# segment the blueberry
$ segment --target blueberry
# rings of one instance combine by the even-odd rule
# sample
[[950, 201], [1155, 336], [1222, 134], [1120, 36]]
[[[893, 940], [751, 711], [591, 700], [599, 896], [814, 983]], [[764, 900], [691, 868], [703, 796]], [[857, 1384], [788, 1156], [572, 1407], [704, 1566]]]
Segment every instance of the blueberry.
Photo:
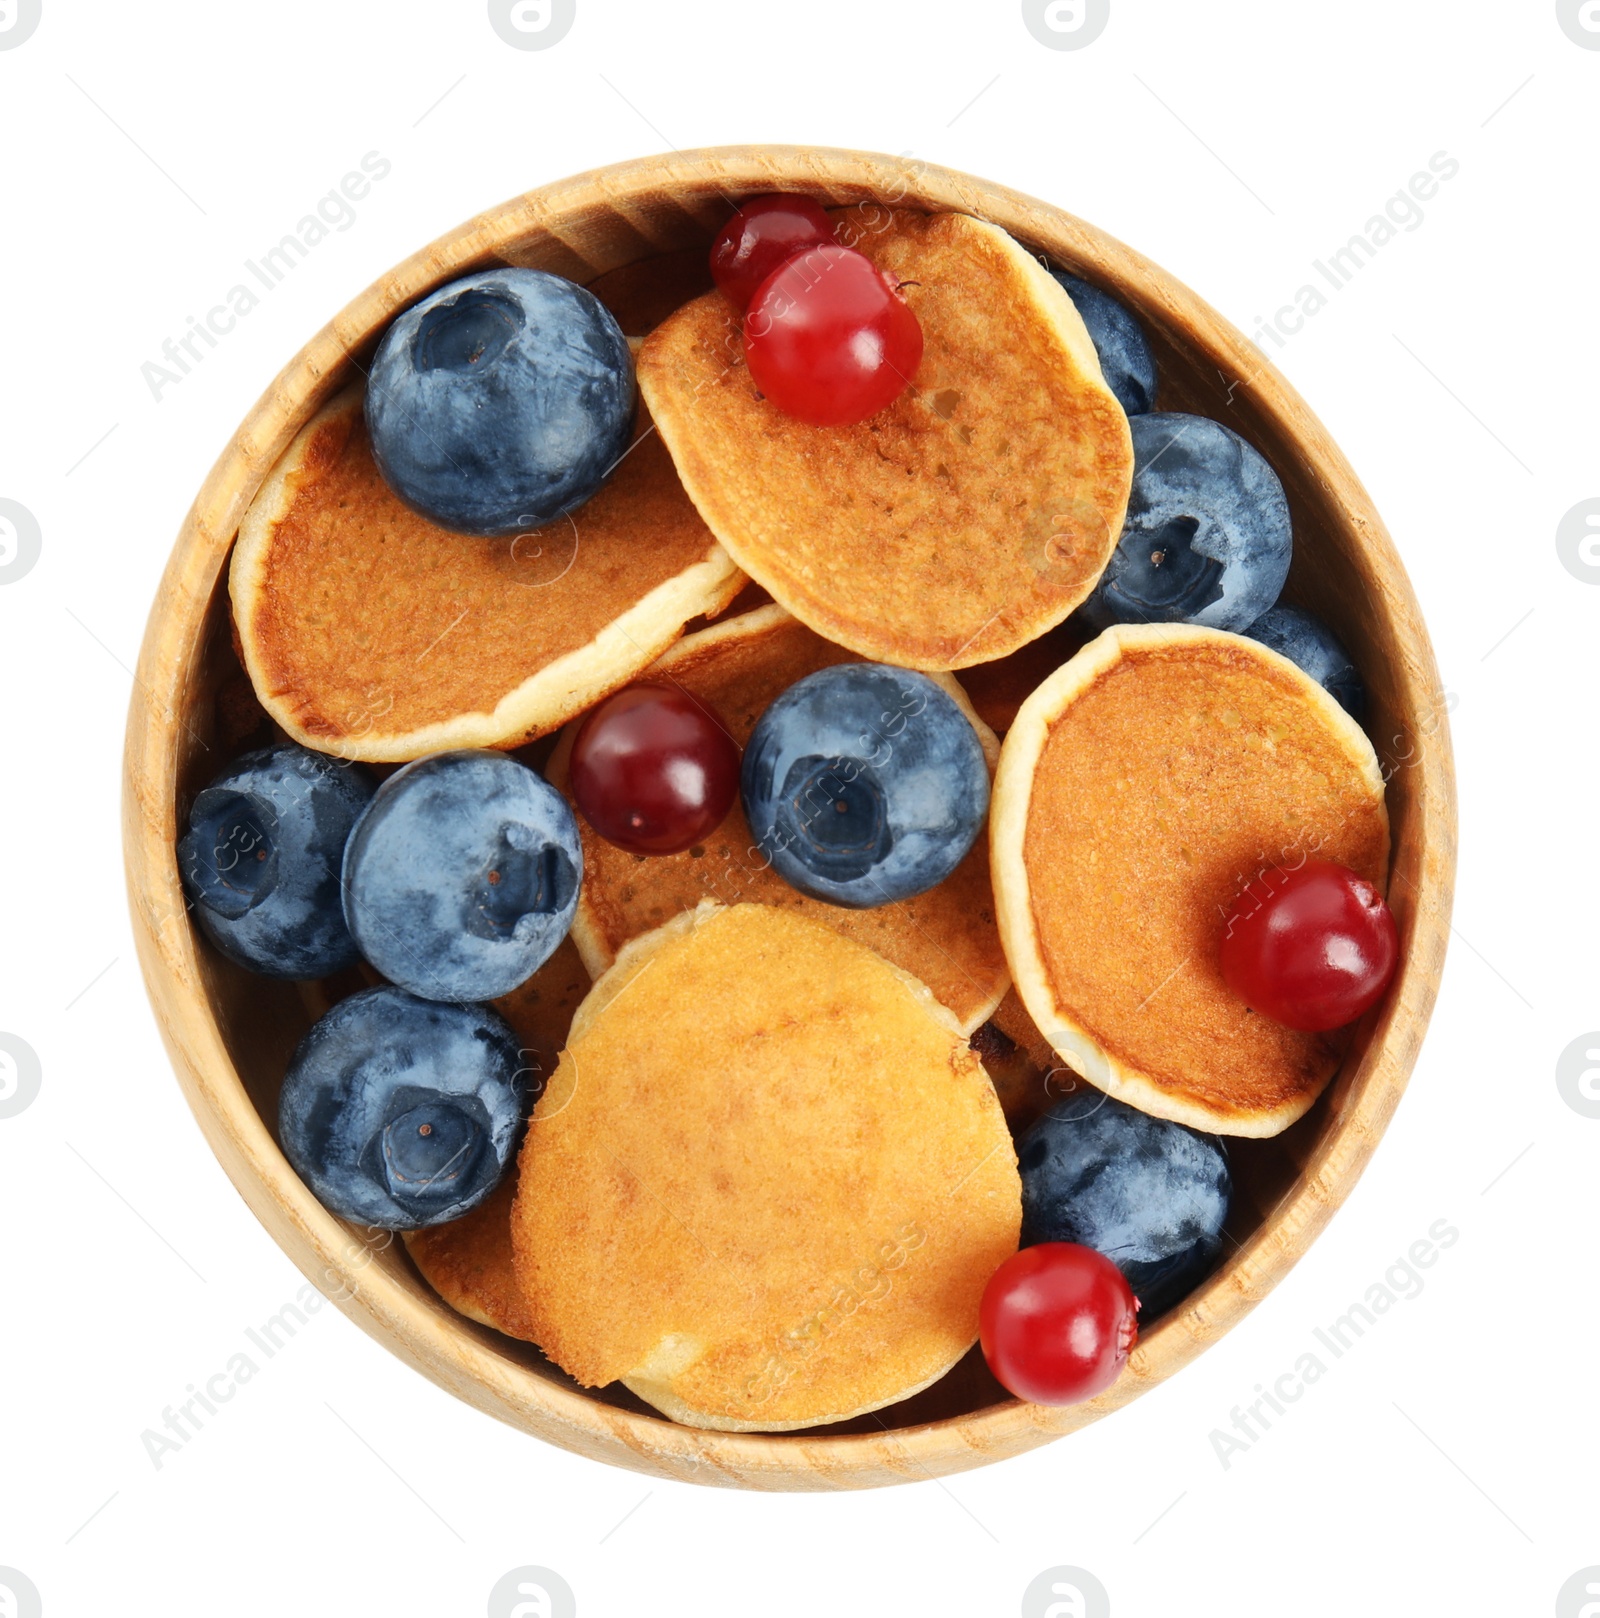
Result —
[[1227, 1155], [1220, 1139], [1144, 1113], [1087, 1087], [1058, 1104], [1026, 1132], [1019, 1145], [1023, 1216], [1021, 1245], [1063, 1240], [1090, 1246], [1118, 1264], [1141, 1303], [1141, 1327], [1180, 1301], [1212, 1270], [1220, 1250], [1232, 1190]]
[[1052, 271], [1055, 280], [1067, 291], [1082, 318], [1097, 351], [1105, 381], [1130, 417], [1151, 411], [1159, 385], [1156, 367], [1144, 330], [1129, 309], [1103, 291], [1069, 272]]
[[1288, 573], [1292, 547], [1290, 515], [1282, 484], [1263, 456], [1230, 429], [1209, 419], [1178, 413], [1157, 413], [1129, 418], [1136, 462], [1125, 527], [1117, 548], [1081, 613], [1097, 631], [1118, 623], [1187, 622], [1241, 633], [1275, 602]]
[[372, 780], [360, 769], [291, 744], [249, 752], [198, 794], [189, 816], [189, 828], [178, 844], [178, 861], [187, 896], [203, 930], [227, 957], [258, 973], [289, 979], [317, 979], [354, 964], [358, 952], [343, 915], [340, 885], [341, 860], [350, 831], [373, 794]]
[[965, 856], [982, 826], [988, 807], [989, 779], [982, 747], [968, 719], [950, 695], [926, 675], [880, 664], [860, 663], [827, 667], [790, 686], [762, 714], [743, 756], [741, 789], [746, 817], [760, 849], [786, 882], [816, 899], [851, 908], [873, 907], [922, 893], [947, 877]]
[[1341, 642], [1322, 621], [1300, 608], [1279, 603], [1248, 628], [1247, 635], [1289, 659], [1327, 690], [1358, 723], [1365, 719], [1368, 694], [1361, 676]]
[[440, 526], [475, 535], [502, 535], [539, 527], [595, 494], [630, 442], [634, 403], [634, 374], [629, 346], [614, 318], [591, 293], [564, 279], [535, 270], [507, 268], [481, 272], [443, 287], [397, 318], [381, 342], [369, 376], [365, 408], [374, 456], [386, 481], [400, 499]]
[[350, 837], [344, 860], [345, 914], [364, 957], [390, 980], [424, 998], [446, 1001], [490, 1000], [520, 985], [553, 953], [571, 927], [583, 871], [577, 824], [563, 797], [534, 771], [500, 752], [469, 750], [432, 755], [409, 764], [382, 784]]
[[309, 1030], [294, 1053], [281, 1094], [279, 1116], [282, 1147], [296, 1170], [326, 1207], [344, 1218], [385, 1229], [414, 1229], [459, 1218], [495, 1190], [511, 1160], [524, 1114], [528, 1080], [516, 1036], [502, 1018], [487, 1006], [434, 1004], [391, 986], [365, 990], [338, 1004]]

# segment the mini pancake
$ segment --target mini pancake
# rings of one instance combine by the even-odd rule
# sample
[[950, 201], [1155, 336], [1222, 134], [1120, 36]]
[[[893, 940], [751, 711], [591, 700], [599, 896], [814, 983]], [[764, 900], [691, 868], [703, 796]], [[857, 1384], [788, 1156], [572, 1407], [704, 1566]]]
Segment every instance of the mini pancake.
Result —
[[635, 446], [592, 500], [537, 533], [492, 540], [451, 533], [410, 511], [387, 488], [372, 457], [358, 387], [334, 399], [297, 437], [246, 513], [233, 555], [230, 584], [239, 653], [262, 705], [293, 738], [319, 751], [353, 759], [395, 762], [454, 747], [510, 747], [553, 730], [649, 664], [696, 615], [720, 613], [744, 579], [697, 515], [642, 410]]
[[457, 1313], [511, 1337], [534, 1342], [534, 1329], [514, 1273], [510, 1221], [517, 1190], [517, 1174], [514, 1167], [486, 1201], [463, 1217], [446, 1224], [403, 1234], [407, 1250], [427, 1284]]
[[[464, 1217], [444, 1225], [403, 1233], [410, 1256], [425, 1280], [452, 1308], [469, 1318], [517, 1339], [532, 1340], [532, 1330], [513, 1268], [510, 1222], [517, 1184], [515, 1165], [488, 1200]], [[590, 981], [570, 937], [524, 985], [492, 1003], [513, 1027], [523, 1045], [524, 1062], [545, 1081], [554, 1071], [576, 1008], [589, 990]]]
[[535, 1338], [552, 1359], [585, 1387], [620, 1381], [673, 1420], [726, 1431], [779, 1431], [836, 1421], [907, 1398], [951, 1369], [976, 1341], [979, 1298], [992, 1272], [1017, 1247], [1021, 1182], [995, 1091], [950, 1016], [921, 984], [871, 951], [811, 919], [766, 905], [705, 906], [630, 944], [580, 1007], [562, 1061], [529, 1126], [511, 1227], [517, 1271]]
[[946, 670], [1000, 658], [1057, 624], [1091, 592], [1121, 533], [1134, 462], [1126, 417], [1102, 377], [1093, 344], [1070, 298], [1033, 257], [1000, 229], [970, 217], [862, 207], [839, 212], [837, 234], [900, 280], [922, 327], [926, 348], [914, 383], [888, 408], [855, 426], [817, 427], [784, 415], [758, 394], [744, 363], [740, 317], [720, 292], [690, 302], [654, 331], [639, 350], [638, 380], [693, 501], [736, 561], [783, 605], [821, 634], [869, 658], [924, 670]]
[[[981, 837], [950, 877], [925, 894], [872, 909], [850, 910], [809, 898], [785, 882], [759, 853], [737, 799], [721, 826], [701, 845], [677, 855], [642, 858], [603, 840], [579, 817], [586, 871], [572, 934], [591, 974], [597, 977], [611, 965], [622, 944], [709, 898], [725, 903], [760, 902], [808, 915], [869, 947], [924, 982], [969, 1033], [991, 1014], [1010, 981], [994, 918], [987, 840]], [[776, 605], [736, 616], [680, 641], [642, 677], [672, 681], [715, 710], [742, 748], [766, 707], [789, 685], [823, 667], [858, 660], [855, 654], [824, 640]], [[992, 766], [998, 758], [998, 742], [974, 713], [954, 679], [935, 676], [972, 721]], [[546, 772], [553, 784], [570, 796], [567, 765], [576, 724], [564, 733]]]
[[1349, 1035], [1296, 1032], [1251, 1012], [1224, 984], [1218, 962], [1225, 915], [1259, 872], [1319, 858], [1347, 865], [1382, 890], [1387, 879], [1389, 836], [1383, 779], [1370, 741], [1337, 703], [1287, 659], [1244, 637], [1188, 626], [1123, 626], [1104, 633], [1043, 684], [1023, 706], [1004, 744], [991, 812], [991, 843], [1000, 929], [1019, 995], [1033, 1021], [1065, 1061], [1098, 1087], [1152, 1114], [1220, 1133], [1262, 1137], [1277, 1134], [1305, 1113], [1336, 1069]]

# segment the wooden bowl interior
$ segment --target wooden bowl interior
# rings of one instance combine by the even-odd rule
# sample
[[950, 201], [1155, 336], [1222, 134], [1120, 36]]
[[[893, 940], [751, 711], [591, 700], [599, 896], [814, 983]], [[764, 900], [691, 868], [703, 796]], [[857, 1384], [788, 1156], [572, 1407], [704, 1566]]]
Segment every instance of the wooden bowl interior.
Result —
[[[1310, 1186], [1358, 1107], [1381, 1130], [1422, 1032], [1437, 964], [1438, 904], [1448, 898], [1449, 850], [1429, 849], [1425, 807], [1448, 800], [1448, 757], [1440, 726], [1431, 718], [1432, 662], [1402, 574], [1359, 486], [1330, 477], [1330, 447], [1309, 443], [1321, 431], [1256, 352], [1154, 267], [1067, 216], [956, 176], [875, 159], [830, 164], [815, 154], [739, 164], [697, 163], [691, 155], [637, 166], [642, 179], [557, 187], [497, 210], [403, 266], [324, 333], [322, 354], [290, 367], [244, 434], [260, 476], [302, 423], [364, 363], [393, 313], [439, 282], [499, 262], [535, 267], [587, 283], [606, 270], [681, 248], [704, 249], [739, 195], [774, 189], [801, 189], [832, 205], [884, 197], [885, 173], [897, 177], [901, 205], [984, 212], [1054, 265], [1076, 270], [1138, 310], [1155, 350], [1163, 384], [1158, 405], [1224, 420], [1257, 446], [1284, 479], [1297, 539], [1287, 596], [1327, 619], [1354, 655], [1372, 694], [1367, 727], [1388, 772], [1394, 855], [1391, 898], [1409, 960], [1423, 979], [1403, 1017], [1391, 1011], [1364, 1020], [1338, 1077], [1303, 1121], [1273, 1140], [1230, 1142], [1236, 1188], [1227, 1263], [1190, 1304], [1149, 1329], [1139, 1352], [1153, 1377], [1167, 1374], [1243, 1313], [1290, 1264], [1353, 1180], [1371, 1146], [1345, 1153], [1336, 1183]], [[183, 823], [193, 797], [232, 755], [272, 738], [270, 729], [239, 735], [240, 668], [231, 643], [225, 550], [252, 488], [235, 488], [221, 517], [200, 500], [190, 527], [210, 539], [212, 579], [184, 623], [163, 628], [182, 637], [172, 711], [165, 726], [170, 772], [156, 771], [157, 816], [170, 830]], [[236, 1076], [210, 1074], [208, 1097], [240, 1085], [263, 1128], [275, 1136], [278, 1091], [291, 1051], [328, 997], [242, 972], [192, 934], [195, 993], [213, 1020]], [[970, 1452], [938, 1470], [981, 1462], [984, 1418], [1015, 1407], [974, 1352], [948, 1378], [906, 1403], [833, 1429], [762, 1438], [766, 1486], [803, 1486], [824, 1438], [838, 1436], [841, 1471], [848, 1473], [850, 1436], [949, 1429]], [[371, 1255], [368, 1281], [386, 1279], [403, 1299], [499, 1365], [498, 1381], [532, 1378], [632, 1417], [631, 1464], [640, 1464], [638, 1432], [669, 1427], [624, 1389], [580, 1390], [536, 1350], [455, 1316], [422, 1281], [399, 1244], [352, 1232]], [[1081, 1412], [1058, 1413], [1024, 1434], [1013, 1423], [993, 1454], [1040, 1442], [1135, 1395], [1137, 1386]], [[685, 1443], [732, 1453], [749, 1440], [695, 1433]], [[1275, 1231], [1277, 1210], [1292, 1200], [1298, 1208], [1290, 1236]], [[361, 1322], [389, 1339], [406, 1331], [389, 1306], [382, 1328]], [[499, 1394], [477, 1400], [507, 1419], [520, 1419]], [[279, 1193], [247, 1185], [229, 1164], [253, 1205]], [[1368, 1090], [1381, 1081], [1395, 1093], [1376, 1103]], [[149, 788], [130, 763], [130, 795]], [[538, 1404], [538, 1387], [523, 1380], [523, 1403]], [[1396, 1043], [1387, 1068], [1378, 1060], [1384, 1040]], [[330, 337], [347, 358], [325, 363]], [[158, 602], [150, 634], [173, 608]], [[435, 1375], [422, 1352], [399, 1350]]]

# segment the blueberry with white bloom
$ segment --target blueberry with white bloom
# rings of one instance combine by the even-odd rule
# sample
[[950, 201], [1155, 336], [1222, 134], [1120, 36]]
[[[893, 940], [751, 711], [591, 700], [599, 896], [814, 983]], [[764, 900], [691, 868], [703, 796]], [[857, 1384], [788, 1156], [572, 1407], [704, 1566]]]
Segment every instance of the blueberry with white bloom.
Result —
[[1098, 631], [1119, 623], [1191, 623], [1241, 634], [1276, 602], [1287, 576], [1293, 548], [1288, 502], [1279, 478], [1261, 454], [1232, 430], [1215, 421], [1187, 414], [1162, 412], [1130, 417], [1135, 464], [1124, 532], [1096, 588], [1080, 611]]
[[358, 951], [345, 922], [340, 891], [341, 862], [350, 832], [373, 794], [373, 782], [362, 769], [290, 743], [245, 754], [199, 793], [190, 812], [188, 830], [178, 844], [178, 863], [187, 896], [200, 927], [226, 956], [255, 972], [285, 979], [316, 979], [353, 965]]
[[1091, 1247], [1117, 1263], [1141, 1303], [1141, 1328], [1182, 1299], [1212, 1271], [1220, 1254], [1233, 1189], [1227, 1155], [1222, 1139], [1146, 1114], [1087, 1086], [1058, 1103], [1026, 1132], [1017, 1149], [1023, 1205], [1022, 1247], [1048, 1242], [1072, 1242]]
[[388, 985], [363, 991], [338, 1004], [309, 1030], [293, 1056], [279, 1102], [280, 1135], [286, 1156], [325, 1207], [345, 1218], [383, 1229], [414, 1229], [458, 1219], [494, 1191], [510, 1165], [525, 1113], [529, 1072], [512, 1029], [486, 1006], [435, 1004]]
[[446, 1001], [491, 1000], [520, 985], [552, 955], [571, 927], [582, 877], [582, 852], [575, 819], [564, 798], [539, 775], [508, 755], [478, 749], [436, 754], [411, 763], [383, 783], [351, 835], [344, 859], [345, 914], [363, 956], [389, 980], [425, 998]]
[[634, 409], [634, 373], [629, 345], [615, 319], [590, 292], [563, 278], [529, 269], [501, 268], [477, 273], [444, 286], [398, 317], [381, 341], [369, 375], [365, 409], [374, 457], [389, 487], [407, 504], [442, 527], [473, 535], [497, 536], [535, 529], [581, 504], [596, 492], [629, 445]]
[[981, 741], [950, 693], [924, 674], [874, 663], [851, 663], [825, 668], [793, 684], [764, 711], [743, 754], [741, 790], [745, 813], [759, 851], [786, 882], [814, 898], [849, 908], [870, 908], [924, 892], [948, 876], [967, 854], [983, 824], [989, 802], [989, 778]]

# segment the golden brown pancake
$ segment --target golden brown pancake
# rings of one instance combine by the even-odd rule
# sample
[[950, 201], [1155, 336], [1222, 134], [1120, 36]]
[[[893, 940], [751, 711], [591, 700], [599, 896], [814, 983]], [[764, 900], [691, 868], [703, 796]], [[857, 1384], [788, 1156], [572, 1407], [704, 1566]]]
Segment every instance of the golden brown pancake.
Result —
[[601, 491], [575, 512], [532, 534], [490, 540], [451, 533], [414, 514], [388, 490], [372, 457], [358, 388], [336, 398], [302, 431], [259, 493], [241, 526], [229, 582], [241, 656], [264, 708], [295, 739], [324, 753], [364, 760], [403, 760], [450, 747], [510, 747], [553, 730], [649, 664], [696, 615], [719, 613], [744, 581], [697, 515], [642, 410], [636, 444]]
[[[573, 933], [591, 975], [597, 977], [610, 966], [622, 944], [709, 898], [725, 903], [760, 902], [807, 914], [870, 947], [923, 982], [969, 1032], [991, 1014], [1010, 978], [995, 923], [987, 841], [981, 838], [949, 878], [925, 894], [872, 909], [850, 910], [809, 898], [783, 880], [758, 850], [737, 799], [722, 825], [695, 848], [677, 855], [642, 858], [599, 838], [579, 816], [586, 870]], [[644, 677], [670, 680], [713, 708], [742, 748], [767, 706], [789, 685], [823, 667], [858, 660], [855, 654], [822, 639], [778, 606], [767, 606], [682, 639]], [[999, 746], [951, 678], [937, 677], [971, 719], [993, 767]], [[564, 735], [547, 769], [550, 780], [570, 796], [566, 770], [574, 726]]]
[[626, 336], [643, 337], [683, 305], [713, 289], [707, 249], [697, 247], [652, 256], [606, 272], [588, 284], [588, 290], [611, 311]]
[[945, 670], [1000, 658], [1061, 621], [1092, 589], [1120, 536], [1133, 466], [1127, 419], [1102, 377], [1093, 345], [1071, 300], [1035, 259], [998, 228], [960, 214], [927, 215], [869, 207], [841, 211], [837, 233], [899, 279], [924, 331], [924, 355], [913, 386], [884, 411], [855, 426], [817, 427], [785, 415], [759, 395], [744, 364], [739, 314], [718, 292], [689, 303], [655, 330], [640, 349], [638, 380], [692, 500], [739, 565], [817, 632], [870, 658], [925, 670]]
[[[407, 1249], [425, 1280], [459, 1313], [513, 1337], [532, 1340], [531, 1328], [513, 1270], [510, 1223], [517, 1178], [515, 1166], [489, 1199], [465, 1216], [447, 1224], [404, 1234]], [[545, 1083], [553, 1073], [576, 1008], [589, 990], [590, 981], [570, 937], [524, 985], [492, 1003], [523, 1042], [523, 1063]]]
[[1273, 1136], [1305, 1113], [1336, 1069], [1346, 1038], [1291, 1030], [1253, 1012], [1225, 986], [1218, 962], [1225, 915], [1246, 885], [1268, 866], [1294, 867], [1313, 856], [1348, 866], [1383, 890], [1390, 845], [1382, 776], [1369, 739], [1333, 699], [1287, 659], [1244, 637], [1187, 626], [1115, 627], [1090, 644], [1029, 697], [1006, 739], [991, 810], [991, 845], [1001, 931], [1019, 995], [1032, 1019], [1065, 1061], [1102, 1089], [1152, 1114], [1230, 1135]]
[[726, 1430], [775, 1431], [830, 1422], [895, 1402], [934, 1382], [972, 1347], [983, 1285], [1018, 1243], [1021, 1192], [1011, 1144], [994, 1091], [951, 1017], [922, 985], [866, 948], [807, 918], [768, 905], [706, 906], [629, 945], [579, 1009], [560, 1067], [529, 1125], [511, 1231], [533, 1335], [552, 1359], [585, 1387], [621, 1382], [676, 1421]]
[[462, 1218], [424, 1230], [403, 1233], [406, 1247], [422, 1276], [449, 1306], [464, 1316], [519, 1340], [535, 1341], [533, 1326], [514, 1273], [510, 1221], [517, 1188], [515, 1165], [488, 1199]]

